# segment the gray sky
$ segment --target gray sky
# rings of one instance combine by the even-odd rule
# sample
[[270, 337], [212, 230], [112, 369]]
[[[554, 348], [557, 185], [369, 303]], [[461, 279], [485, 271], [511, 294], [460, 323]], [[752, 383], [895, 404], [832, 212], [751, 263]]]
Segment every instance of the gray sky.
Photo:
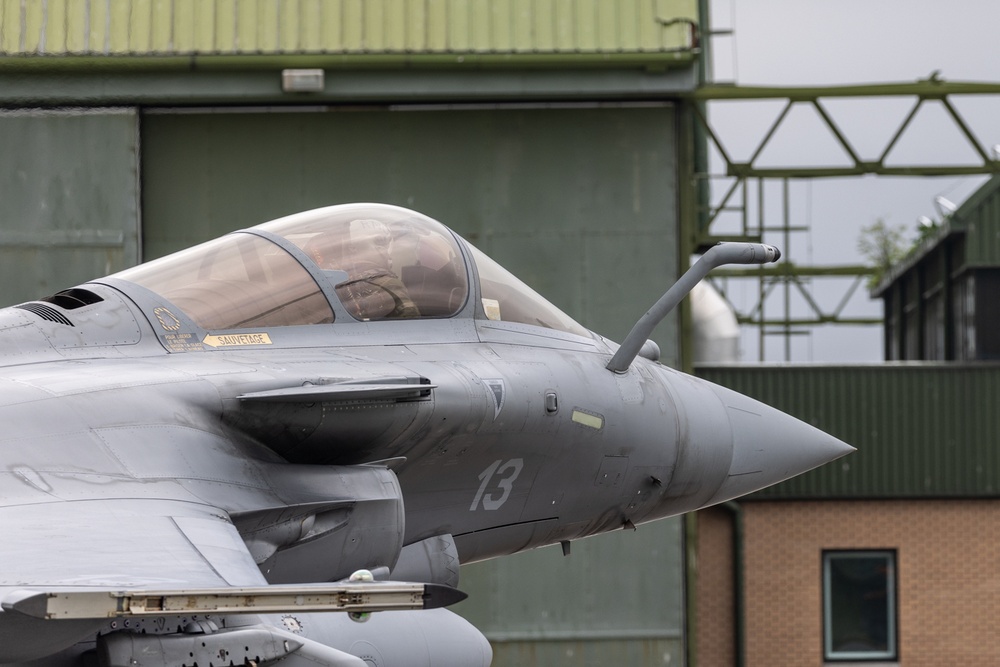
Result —
[[[712, 0], [713, 25], [716, 29], [733, 28], [734, 36], [714, 38], [716, 80], [749, 85], [822, 85], [915, 81], [937, 71], [949, 81], [1000, 81], [1000, 45], [1000, 3], [995, 0], [958, 0], [949, 4], [927, 0]], [[859, 264], [857, 241], [861, 228], [880, 218], [894, 226], [905, 226], [908, 239], [915, 237], [917, 216], [939, 217], [932, 201], [937, 194], [959, 204], [984, 181], [984, 177], [896, 178], [870, 177], [794, 181], [791, 191], [791, 224], [809, 224], [811, 232], [794, 235], [785, 254], [798, 264]], [[968, 144], [937, 104], [925, 104], [888, 158], [890, 164], [966, 164], [978, 162]], [[914, 104], [913, 98], [823, 102], [863, 159], [876, 159]], [[757, 166], [844, 165], [846, 157], [809, 109], [796, 107], [761, 155]], [[845, 328], [826, 326], [792, 340], [793, 361], [881, 361], [882, 337], [879, 327]], [[784, 105], [780, 102], [713, 103], [709, 110], [711, 121], [733, 159], [747, 159]], [[987, 150], [1000, 142], [1000, 97], [964, 97], [949, 98]], [[833, 310], [849, 283], [818, 280], [814, 291], [824, 310]], [[861, 288], [844, 314], [880, 316], [881, 301], [871, 301]], [[741, 310], [751, 307], [758, 285], [749, 282], [739, 286], [731, 282], [729, 295]], [[764, 199], [766, 223], [773, 224], [780, 217], [780, 190], [770, 186]], [[742, 343], [744, 360], [757, 360], [757, 331], [746, 331]], [[784, 359], [784, 342], [769, 336], [765, 356], [769, 362]], [[778, 293], [767, 302], [769, 312], [778, 316], [783, 298]], [[732, 216], [714, 230], [721, 233], [737, 223]], [[805, 315], [801, 299], [792, 298], [796, 313]]]

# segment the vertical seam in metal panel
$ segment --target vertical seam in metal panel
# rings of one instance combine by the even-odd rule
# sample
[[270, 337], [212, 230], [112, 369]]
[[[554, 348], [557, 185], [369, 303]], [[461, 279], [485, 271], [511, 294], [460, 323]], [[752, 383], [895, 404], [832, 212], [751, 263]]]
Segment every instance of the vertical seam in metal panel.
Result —
[[147, 48], [150, 51], [155, 53], [154, 38], [154, 15], [153, 5], [150, 3], [149, 8], [148, 35]]
[[579, 25], [576, 19], [577, 9], [576, 3], [574, 2], [569, 5], [570, 18], [573, 31], [573, 40], [574, 46], [572, 50], [575, 52], [579, 52], [580, 48], [580, 42]]
[[556, 8], [557, 0], [553, 0], [549, 5], [551, 12], [551, 25], [552, 51], [556, 53], [562, 51], [562, 49], [558, 42], [558, 12]]
[[432, 51], [432, 31], [431, 26], [432, 24], [430, 0], [424, 0], [424, 10], [423, 14], [424, 18], [424, 41], [421, 49], [430, 52]]
[[529, 46], [528, 50], [533, 53], [538, 53], [540, 44], [540, 28], [537, 17], [538, 0], [531, 0], [529, 23]]
[[275, 12], [274, 19], [275, 17], [274, 29], [275, 45], [274, 52], [282, 52], [281, 36], [282, 18], [282, 6], [283, 0], [277, 0], [275, 3]]
[[361, 53], [367, 53], [368, 49], [368, 34], [365, 29], [368, 24], [368, 12], [365, 11], [366, 3], [362, 2], [358, 4], [361, 14], [358, 18], [361, 24], [361, 28], [359, 36], [362, 39], [359, 45]]
[[42, 14], [39, 38], [37, 49], [38, 54], [44, 54], [46, 50], [46, 37], [48, 13], [48, 0], [42, 0]]
[[508, 44], [507, 49], [515, 53], [517, 49], [517, 40], [516, 33], [517, 27], [516, 12], [517, 14], [516, 0], [510, 0], [508, 3], [508, 30]]
[[614, 36], [615, 44], [611, 47], [613, 51], [621, 53], [622, 46], [625, 42], [625, 36], [622, 30], [622, 8], [621, 3], [615, 3], [614, 23], [612, 33]]
[[[465, 20], [465, 32], [463, 36], [464, 48], [468, 51], [475, 53], [479, 51], [474, 36], [477, 23], [477, 13], [473, 11], [469, 11], [470, 7], [466, 5], [463, 12]], [[458, 51], [458, 46], [456, 43], [455, 50]]]
[[124, 41], [125, 45], [125, 53], [133, 53], [131, 34], [132, 28], [133, 6], [133, 2], [128, 3], [128, 8], [126, 16], [126, 37]]
[[107, 56], [110, 52], [111, 12], [111, 0], [105, 0], [104, 34], [103, 45], [103, 54]]
[[260, 0], [254, 0], [254, 31], [252, 48], [252, 52], [256, 54], [261, 54], [264, 42], [264, 32], [266, 28], [265, 12], [262, 8]]
[[442, 37], [441, 48], [443, 53], [449, 53], [452, 51], [451, 46], [451, 35], [452, 27], [450, 19], [450, 3], [446, 0], [440, 3], [441, 8], [440, 12], [442, 23], [441, 27], [442, 31]]
[[294, 40], [295, 51], [299, 53], [304, 53], [307, 51], [306, 47], [304, 30], [303, 27], [306, 16], [307, 10], [303, 0], [296, 0], [297, 7], [294, 13], [297, 17]]
[[[199, 53], [203, 53], [207, 50], [211, 54], [215, 49], [215, 35], [219, 28], [219, 4], [218, 0], [212, 0], [212, 6], [207, 13], [208, 19], [211, 23], [208, 29], [208, 41], [204, 48], [200, 45], [195, 45], [195, 50]], [[196, 23], [198, 19], [196, 13], [195, 18]]]
[[[533, 53], [538, 50], [538, 43], [535, 38], [535, 4], [536, 0], [528, 0], [528, 4], [529, 8], [528, 13], [528, 48], [523, 50]], [[515, 36], [514, 43], [514, 50], [517, 51], [517, 39]]]
[[175, 8], [176, 0], [170, 0], [170, 7], [169, 34], [167, 47], [167, 51], [172, 53], [174, 51], [175, 39], [175, 23], [174, 19], [176, 15]]
[[346, 6], [342, 1], [339, 5], [340, 14], [338, 24], [338, 46], [342, 53], [347, 51], [345, 40]]
[[[635, 6], [636, 11], [634, 16], [635, 24], [635, 50], [638, 52], [644, 52], [647, 50], [643, 35], [643, 28], [642, 11], [638, 2]], [[701, 14], [700, 10], [696, 10], [699, 14], [699, 21], [701, 21]]]
[[604, 51], [603, 45], [601, 43], [601, 16], [600, 3], [596, 1], [593, 5], [594, 19], [594, 31], [595, 45], [592, 52], [599, 53]]

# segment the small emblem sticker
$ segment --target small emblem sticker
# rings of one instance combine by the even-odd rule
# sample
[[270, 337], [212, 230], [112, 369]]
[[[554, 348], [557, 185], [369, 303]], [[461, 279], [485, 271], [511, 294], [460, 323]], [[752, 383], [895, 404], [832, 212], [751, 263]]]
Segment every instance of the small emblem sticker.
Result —
[[503, 407], [505, 400], [505, 384], [503, 379], [483, 379], [484, 383], [490, 391], [494, 406], [494, 422], [499, 415]]
[[167, 331], [173, 332], [179, 330], [181, 327], [181, 323], [177, 317], [170, 311], [166, 308], [162, 307], [157, 307], [153, 312], [162, 328]]

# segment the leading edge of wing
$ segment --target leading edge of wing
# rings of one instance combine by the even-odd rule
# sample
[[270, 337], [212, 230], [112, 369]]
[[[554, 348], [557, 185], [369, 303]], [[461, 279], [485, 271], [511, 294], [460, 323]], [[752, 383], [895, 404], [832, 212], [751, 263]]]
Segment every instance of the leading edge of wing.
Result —
[[428, 609], [450, 605], [465, 598], [465, 594], [447, 586], [405, 582], [373, 581], [370, 572], [338, 583], [268, 585], [231, 519], [221, 510], [187, 501], [154, 499], [110, 499], [66, 501], [0, 508], [0, 522], [7, 535], [0, 543], [0, 609], [40, 619], [95, 619], [170, 615], [271, 613], [329, 611], [366, 612], [405, 609]]
[[157, 617], [169, 615], [212, 614], [260, 614], [328, 612], [334, 611], [360, 613], [383, 611], [431, 609], [447, 606], [465, 599], [466, 594], [447, 586], [421, 583], [386, 581], [349, 581], [329, 584], [310, 584], [212, 589], [193, 589], [129, 591], [71, 590], [52, 591], [16, 590], [5, 595], [0, 603], [4, 611], [12, 611], [45, 620], [99, 619], [122, 617]]

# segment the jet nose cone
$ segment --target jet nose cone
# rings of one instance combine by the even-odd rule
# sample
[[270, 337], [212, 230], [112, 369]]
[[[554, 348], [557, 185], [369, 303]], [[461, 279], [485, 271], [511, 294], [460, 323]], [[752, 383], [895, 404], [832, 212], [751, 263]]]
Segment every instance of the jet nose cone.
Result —
[[855, 448], [828, 434], [778, 410], [736, 392], [715, 385], [711, 386], [724, 406], [732, 428], [733, 448], [729, 473], [708, 504], [718, 503], [750, 493], [792, 477], [853, 452]]

